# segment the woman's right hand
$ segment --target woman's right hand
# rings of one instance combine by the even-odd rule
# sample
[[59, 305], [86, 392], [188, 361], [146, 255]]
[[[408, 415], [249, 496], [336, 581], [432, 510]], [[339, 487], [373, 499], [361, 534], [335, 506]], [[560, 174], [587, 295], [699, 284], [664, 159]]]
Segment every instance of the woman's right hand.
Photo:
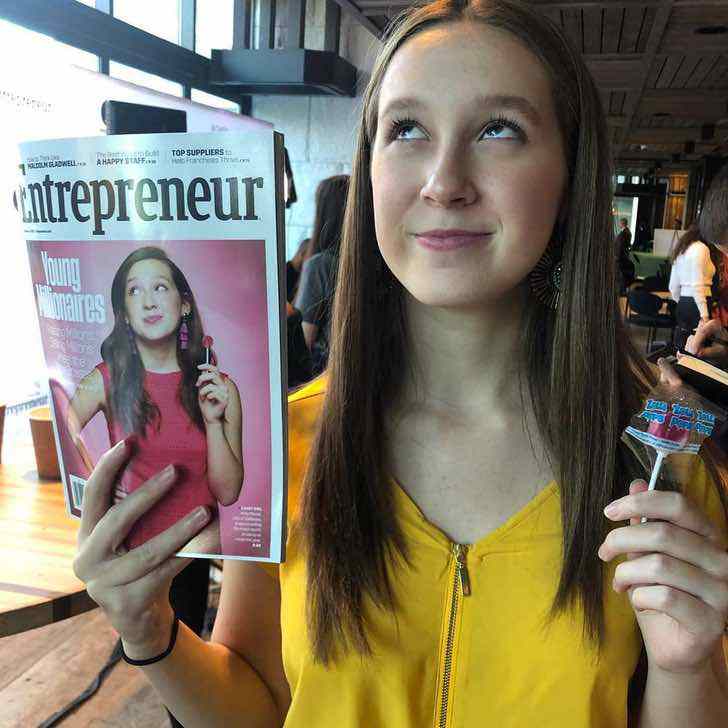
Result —
[[172, 579], [193, 560], [173, 556], [211, 519], [208, 508], [200, 507], [168, 529], [130, 552], [122, 544], [137, 519], [166, 494], [175, 481], [174, 467], [170, 465], [115, 505], [111, 504], [114, 485], [121, 469], [132, 453], [130, 445], [122, 441], [104, 454], [97, 463], [85, 487], [81, 523], [78, 535], [78, 551], [73, 566], [76, 576], [83, 581], [90, 596], [104, 611], [123, 641], [126, 653], [133, 659], [145, 659], [161, 653], [168, 645], [174, 616], [169, 601], [169, 590]]

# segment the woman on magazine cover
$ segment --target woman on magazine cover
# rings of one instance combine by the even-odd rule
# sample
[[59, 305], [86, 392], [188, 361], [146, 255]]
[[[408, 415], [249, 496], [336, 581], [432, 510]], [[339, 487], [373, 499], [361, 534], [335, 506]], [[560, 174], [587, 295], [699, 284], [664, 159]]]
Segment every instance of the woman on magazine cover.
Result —
[[[204, 348], [204, 331], [199, 309], [185, 275], [163, 250], [151, 246], [135, 250], [123, 262], [114, 276], [111, 294], [115, 325], [101, 347], [102, 362], [80, 381], [68, 412], [68, 429], [89, 469], [94, 467], [80, 437], [84, 427], [97, 412], [104, 412], [112, 445], [132, 435], [135, 454], [117, 484], [116, 501], [132, 493], [165, 464], [173, 464], [176, 476], [175, 487], [130, 530], [125, 542], [130, 549], [156, 536], [197, 506], [231, 505], [239, 498], [244, 476], [242, 452], [242, 408], [236, 384], [219, 370], [210, 351]], [[218, 523], [213, 523], [185, 549], [190, 552], [219, 554]]]
[[[728, 557], [723, 465], [710, 445], [652, 492], [620, 435], [656, 377], [628, 340], [618, 309], [618, 265], [611, 232], [611, 148], [600, 96], [580, 53], [571, 47], [562, 29], [528, 3], [511, 0], [442, 0], [409, 8], [387, 32], [364, 94], [342, 239], [327, 373], [289, 398], [289, 518], [286, 562], [274, 570], [243, 562], [227, 562], [212, 642], [205, 643], [175, 621], [165, 596], [169, 581], [185, 564], [171, 555], [209, 516], [201, 509], [156, 538], [148, 558], [114, 554], [112, 547], [170, 484], [158, 473], [110, 518], [105, 518], [116, 472], [129, 456], [123, 443], [107, 453], [92, 474], [91, 505], [83, 514], [75, 569], [122, 637], [126, 658], [142, 666], [164, 703], [185, 726], [398, 728], [498, 726], [502, 728], [717, 728], [726, 724], [728, 694], [722, 640], [728, 614]], [[662, 364], [661, 374], [671, 385], [674, 373]]]

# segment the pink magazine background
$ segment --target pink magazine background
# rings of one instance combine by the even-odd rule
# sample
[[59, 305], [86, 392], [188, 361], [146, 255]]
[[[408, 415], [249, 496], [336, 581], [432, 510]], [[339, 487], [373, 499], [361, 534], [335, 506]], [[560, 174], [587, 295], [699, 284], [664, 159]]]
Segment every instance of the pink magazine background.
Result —
[[[269, 360], [264, 241], [236, 240], [166, 241], [140, 241], [58, 242], [30, 241], [28, 245], [34, 292], [36, 283], [46, 284], [41, 257], [42, 250], [52, 257], [80, 258], [82, 294], [104, 294], [107, 320], [104, 324], [61, 322], [39, 317], [41, 332], [56, 413], [60, 422], [65, 421], [68, 404], [80, 380], [101, 361], [100, 344], [113, 328], [114, 320], [111, 302], [111, 286], [114, 274], [125, 257], [135, 249], [149, 245], [162, 248], [184, 273], [195, 296], [206, 334], [212, 336], [220, 369], [234, 380], [240, 393], [243, 407], [243, 451], [245, 478], [241, 496], [236, 503], [219, 509], [223, 555], [268, 557], [270, 548], [271, 438]], [[263, 510], [263, 547], [252, 549], [249, 544], [234, 541], [233, 518], [245, 506], [260, 506]], [[84, 427], [83, 438], [95, 461], [110, 445], [105, 417], [100, 412]], [[88, 353], [76, 353], [66, 361], [52, 335], [53, 328], [67, 328], [75, 334], [87, 337]], [[61, 442], [66, 470], [85, 477], [85, 470], [70, 440], [62, 437]], [[52, 286], [55, 293], [73, 293], [70, 288]]]

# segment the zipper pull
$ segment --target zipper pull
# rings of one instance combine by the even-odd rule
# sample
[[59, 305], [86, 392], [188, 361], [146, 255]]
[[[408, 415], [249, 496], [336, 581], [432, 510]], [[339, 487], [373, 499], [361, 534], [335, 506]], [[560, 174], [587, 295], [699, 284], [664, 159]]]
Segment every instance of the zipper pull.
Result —
[[459, 579], [463, 596], [471, 596], [471, 587], [466, 562], [467, 551], [468, 547], [460, 544], [455, 544], [455, 555]]

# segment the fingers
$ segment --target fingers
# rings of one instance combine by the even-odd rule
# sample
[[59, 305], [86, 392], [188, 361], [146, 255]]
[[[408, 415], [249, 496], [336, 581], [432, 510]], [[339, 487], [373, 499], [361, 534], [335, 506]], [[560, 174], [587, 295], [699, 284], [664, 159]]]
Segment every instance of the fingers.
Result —
[[127, 462], [132, 450], [131, 443], [123, 440], [102, 455], [90, 476], [84, 489], [82, 514], [78, 537], [80, 547], [93, 531], [99, 521], [109, 509], [115, 482], [123, 465]]
[[724, 626], [719, 614], [701, 600], [676, 588], [663, 585], [638, 586], [630, 591], [630, 601], [637, 612], [649, 610], [669, 615], [681, 625], [685, 626], [694, 625], [710, 625], [716, 634], [720, 634]]
[[[104, 575], [103, 580], [115, 585], [127, 584], [138, 581], [156, 571], [187, 543], [207, 524], [211, 517], [210, 510], [204, 506], [200, 506], [172, 526], [148, 541], [133, 549], [109, 565], [108, 574]], [[175, 574], [177, 567], [184, 568], [175, 561], [170, 567]], [[163, 574], [169, 573], [163, 570]]]
[[728, 571], [728, 554], [704, 537], [670, 523], [658, 522], [618, 528], [608, 534], [598, 552], [598, 556], [605, 561], [609, 561], [619, 555], [632, 552], [665, 554], [694, 565], [719, 579], [725, 579]]
[[198, 394], [201, 399], [206, 399], [216, 400], [219, 402], [227, 402], [228, 396], [227, 388], [223, 386], [222, 387], [214, 384], [209, 384], [199, 390]]
[[660, 370], [660, 381], [662, 384], [666, 384], [670, 387], [678, 387], [682, 385], [682, 380], [671, 365], [664, 359], [660, 358], [657, 362]]
[[[649, 486], [646, 480], [638, 479], [631, 482], [629, 488], [629, 495], [635, 495], [639, 493], [647, 491]], [[640, 519], [636, 517], [630, 519], [630, 525], [635, 525], [639, 523]]]
[[[654, 491], [642, 490], [642, 492], [631, 494], [615, 501], [608, 506], [609, 512], [605, 509], [605, 515], [611, 520], [617, 521], [629, 519], [632, 526], [632, 519], [639, 519], [643, 517], [671, 523], [683, 530], [702, 536], [719, 548], [722, 544], [721, 534], [700, 509], [681, 493], [676, 492]], [[634, 529], [635, 533], [640, 529]]]
[[92, 532], [85, 540], [84, 548], [78, 553], [75, 569], [82, 580], [87, 568], [107, 560], [113, 555], [121, 553], [119, 549], [135, 522], [158, 501], [165, 495], [175, 480], [176, 476], [174, 466], [170, 465], [145, 483], [139, 488], [112, 507], [107, 509]]
[[208, 372], [201, 374], [196, 382], [196, 386], [200, 386], [206, 382], [213, 382], [219, 386], [224, 386], [224, 382], [220, 374], [216, 372]]
[[708, 575], [705, 571], [677, 559], [658, 553], [652, 553], [618, 565], [615, 571], [613, 585], [616, 592], [620, 593], [637, 586], [662, 585], [678, 589], [703, 601], [720, 614], [728, 612], [728, 584]]

